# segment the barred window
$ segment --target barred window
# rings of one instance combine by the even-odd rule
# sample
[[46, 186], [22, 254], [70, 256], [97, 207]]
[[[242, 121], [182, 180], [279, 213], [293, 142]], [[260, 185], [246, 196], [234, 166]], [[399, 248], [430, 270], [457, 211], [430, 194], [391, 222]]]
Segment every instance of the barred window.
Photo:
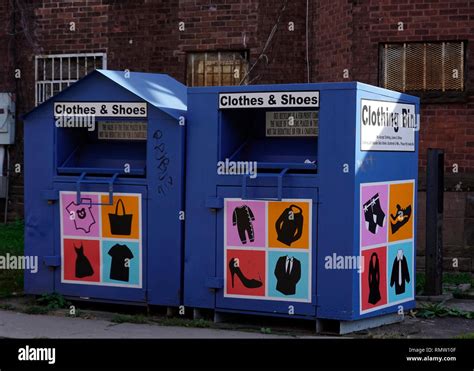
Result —
[[70, 54], [48, 55], [35, 56], [35, 100], [37, 106], [86, 75], [96, 69], [106, 69], [106, 54], [102, 53], [84, 53], [80, 54]]
[[248, 65], [247, 52], [204, 52], [200, 53], [189, 53], [187, 56], [187, 86], [219, 86], [247, 84], [247, 76]]
[[414, 43], [386, 44], [382, 45], [380, 50], [381, 62], [380, 74], [381, 76], [381, 85], [388, 89], [404, 92], [407, 91], [419, 91], [423, 92], [434, 91], [439, 91], [443, 92], [452, 91], [464, 91], [464, 70], [465, 54], [464, 56], [465, 47], [463, 42], [428, 42], [424, 43]]

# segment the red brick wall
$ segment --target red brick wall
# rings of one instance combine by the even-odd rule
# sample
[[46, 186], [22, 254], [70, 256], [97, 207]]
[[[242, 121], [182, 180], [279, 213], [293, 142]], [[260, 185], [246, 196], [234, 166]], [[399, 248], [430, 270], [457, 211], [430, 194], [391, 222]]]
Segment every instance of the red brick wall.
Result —
[[[428, 41], [441, 41], [458, 40], [467, 41], [467, 68], [468, 80], [465, 88], [471, 93], [466, 103], [422, 104], [420, 142], [420, 172], [426, 172], [426, 150], [431, 147], [441, 148], [445, 149], [446, 171], [451, 173], [453, 164], [457, 164], [459, 173], [474, 173], [474, 59], [470, 58], [474, 36], [474, 2], [468, 1], [418, 0], [360, 0], [356, 1], [340, 0], [321, 0], [313, 2], [313, 71], [314, 81], [344, 81], [343, 70], [347, 68], [349, 72], [349, 79], [378, 85], [379, 55], [379, 44], [389, 42]], [[404, 31], [398, 31], [398, 22], [404, 22]]]
[[[186, 52], [221, 50], [248, 50], [251, 66], [255, 64], [249, 79], [252, 84], [305, 82], [307, 77], [306, 62], [306, 0], [217, 0], [213, 1], [193, 0], [168, 1], [154, 0], [22, 0], [16, 1], [0, 0], [0, 19], [4, 20], [0, 29], [0, 91], [17, 90], [19, 115], [34, 107], [34, 54], [42, 54], [88, 52], [106, 52], [109, 69], [125, 69], [167, 73], [184, 83], [186, 79]], [[357, 80], [378, 85], [378, 43], [398, 41], [467, 40], [469, 101], [465, 103], [423, 104], [420, 149], [421, 172], [425, 170], [425, 155], [427, 147], [440, 147], [445, 149], [447, 170], [451, 171], [453, 162], [458, 164], [460, 174], [474, 173], [474, 98], [472, 92], [474, 84], [474, 64], [472, 56], [472, 43], [474, 36], [474, 1], [402, 0], [309, 0], [309, 44], [311, 81], [344, 81], [343, 73], [346, 68], [349, 74], [348, 80]], [[14, 207], [22, 214], [22, 180], [19, 174], [14, 180]], [[14, 162], [22, 163], [22, 122], [18, 120], [18, 144], [12, 151]], [[280, 14], [277, 30], [263, 56], [258, 59]], [[13, 68], [21, 69], [21, 80], [13, 79]], [[396, 24], [404, 21], [405, 31], [399, 32]], [[185, 31], [178, 30], [178, 22], [184, 22]], [[70, 22], [75, 22], [76, 30], [70, 31]], [[11, 36], [14, 20], [16, 25], [15, 35]], [[289, 21], [294, 23], [294, 31], [289, 30]], [[12, 4], [17, 6], [14, 19]]]
[[[249, 78], [252, 84], [304, 82], [306, 74], [305, 63], [305, 25], [306, 5], [305, 1], [269, 0], [252, 1], [230, 0], [224, 0], [209, 2], [186, 0], [181, 0], [179, 8], [179, 22], [185, 22], [185, 31], [179, 31], [179, 64], [185, 67], [185, 53], [197, 51], [228, 50], [245, 50], [249, 51], [250, 66], [255, 65]], [[263, 56], [260, 56], [275, 24], [277, 28]], [[293, 22], [294, 30], [290, 30], [289, 22]]]
[[[0, 31], [0, 68], [0, 91], [16, 90], [18, 101], [18, 117], [34, 108], [35, 95], [34, 74], [34, 56], [42, 54], [60, 54], [84, 52], [107, 52], [107, 68], [166, 73], [185, 83], [186, 78], [186, 52], [224, 50], [248, 50], [251, 66], [258, 60], [249, 78], [253, 83], [277, 83], [302, 82], [306, 80], [305, 41], [306, 1], [274, 0], [253, 1], [249, 0], [217, 0], [212, 2], [189, 0], [172, 1], [150, 0], [26, 0], [18, 1], [0, 0], [0, 16], [6, 20]], [[13, 175], [12, 186], [12, 217], [21, 216], [23, 209], [22, 175]], [[17, 143], [12, 149], [13, 163], [22, 163], [22, 121], [17, 122]], [[278, 26], [264, 57], [258, 59], [263, 50], [265, 43], [280, 14]], [[15, 80], [13, 76], [13, 68], [21, 69], [21, 79]], [[185, 31], [178, 30], [179, 22], [184, 22]], [[294, 22], [294, 31], [288, 30], [288, 22]], [[71, 30], [71, 22], [74, 22], [75, 30]], [[14, 13], [12, 6], [13, 2], [17, 8]], [[17, 62], [12, 61], [16, 52]]]
[[[467, 41], [468, 80], [466, 86], [470, 93], [469, 101], [464, 103], [422, 104], [420, 142], [420, 170], [424, 173], [426, 164], [426, 150], [430, 147], [443, 148], [445, 151], [446, 171], [451, 172], [453, 163], [458, 164], [459, 173], [474, 173], [474, 60], [468, 56], [473, 55], [474, 29], [474, 1], [457, 1], [435, 0], [424, 1], [394, 0], [365, 0], [356, 2], [353, 14], [354, 30], [353, 39], [353, 79], [378, 85], [378, 51], [379, 43], [413, 41], [443, 41], [458, 40]], [[403, 22], [405, 31], [398, 31], [398, 22]]]
[[[306, 0], [293, 1], [276, 0], [259, 0], [258, 5], [257, 31], [255, 37], [251, 32], [251, 65], [255, 62], [260, 55], [273, 27], [276, 23], [280, 12], [281, 17], [269, 48], [264, 53], [266, 57], [261, 58], [259, 62], [251, 74], [250, 79], [251, 83], [256, 84], [291, 83], [298, 83], [307, 82], [306, 53]], [[311, 31], [311, 13], [309, 13], [310, 29]], [[290, 31], [290, 26], [294, 26], [294, 30]], [[284, 11], [281, 7], [286, 4]], [[244, 32], [249, 33], [244, 27]], [[311, 0], [309, 5], [313, 5]], [[311, 53], [309, 57], [311, 63]]]
[[[311, 37], [313, 48], [312, 59], [313, 71], [314, 75], [313, 81], [322, 82], [334, 82], [355, 80], [352, 69], [353, 47], [353, 42], [352, 38], [353, 32], [353, 1], [341, 0], [321, 0], [314, 2], [313, 9], [313, 31]], [[349, 78], [344, 80], [344, 70], [348, 69], [349, 74]]]
[[[22, 6], [16, 12], [16, 33], [13, 44], [17, 45], [20, 64], [25, 73], [23, 77], [25, 93], [22, 99], [28, 111], [34, 104], [34, 56], [40, 54], [56, 54], [86, 52], [107, 52], [108, 68], [167, 73], [185, 83], [186, 61], [186, 52], [225, 50], [248, 50], [251, 66], [258, 60], [250, 78], [253, 83], [282, 83], [306, 81], [306, 46], [305, 41], [306, 1], [273, 0], [250, 1], [232, 0], [218, 0], [211, 2], [188, 0], [165, 2], [158, 0], [90, 0], [86, 1], [26, 0], [17, 2]], [[263, 57], [258, 59], [277, 19], [279, 20], [277, 29]], [[9, 0], [0, 0], [0, 14], [8, 15]], [[13, 63], [2, 59], [3, 70]], [[184, 22], [185, 31], [178, 30], [179, 22]], [[289, 30], [289, 22], [294, 23], [294, 30]], [[75, 31], [71, 31], [71, 22], [75, 23]], [[0, 88], [6, 86], [0, 77]], [[0, 32], [0, 37], [7, 37], [5, 32]], [[3, 43], [0, 48], [4, 48], [9, 43]]]
[[9, 21], [12, 13], [12, 9], [8, 0], [0, 0], [0, 20], [2, 21], [2, 25], [0, 28], [0, 87], [2, 91], [14, 91], [14, 86], [12, 77], [13, 75], [13, 37], [9, 35], [12, 31], [12, 25]]
[[165, 73], [170, 75], [182, 81], [184, 75], [182, 61], [180, 63], [176, 49], [178, 45], [178, 1], [154, 1], [138, 0], [136, 1], [107, 1], [109, 5], [106, 11], [108, 15], [107, 32], [108, 39], [107, 50], [108, 65], [109, 69]]
[[[50, 54], [58, 54], [80, 52], [96, 52], [105, 50], [107, 46], [108, 34], [107, 22], [108, 20], [108, 8], [105, 1], [100, 0], [78, 1], [64, 1], [45, 0], [37, 2], [38, 6], [34, 8], [35, 24], [36, 22], [35, 33], [38, 48], [45, 53]], [[70, 29], [73, 22], [76, 30]]]

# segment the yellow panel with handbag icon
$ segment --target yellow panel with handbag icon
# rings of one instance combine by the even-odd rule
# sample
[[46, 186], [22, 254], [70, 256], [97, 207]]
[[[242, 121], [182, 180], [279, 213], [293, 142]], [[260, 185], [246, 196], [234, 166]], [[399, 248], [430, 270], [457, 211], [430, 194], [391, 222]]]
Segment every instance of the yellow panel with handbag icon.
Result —
[[[140, 239], [140, 207], [139, 196], [121, 195], [114, 195], [114, 205], [102, 205], [102, 237], [109, 238], [115, 238]], [[102, 195], [102, 203], [107, 203], [109, 195]]]

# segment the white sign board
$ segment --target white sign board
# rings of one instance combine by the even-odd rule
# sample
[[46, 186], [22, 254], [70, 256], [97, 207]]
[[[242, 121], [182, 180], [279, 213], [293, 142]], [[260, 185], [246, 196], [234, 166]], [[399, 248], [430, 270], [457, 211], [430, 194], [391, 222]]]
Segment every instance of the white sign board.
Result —
[[406, 152], [415, 151], [415, 133], [418, 129], [417, 124], [417, 118], [415, 109], [415, 105], [362, 99], [360, 109], [360, 139], [361, 151], [404, 151]]
[[147, 103], [143, 102], [55, 102], [54, 107], [54, 117], [63, 116], [84, 116], [107, 117], [147, 118]]
[[266, 114], [266, 137], [318, 137], [318, 111], [268, 111]]
[[288, 107], [302, 107], [315, 108], [319, 107], [319, 91], [289, 91], [285, 92], [257, 92], [235, 93], [219, 93], [219, 109], [252, 108], [267, 108], [271, 107], [275, 108]]

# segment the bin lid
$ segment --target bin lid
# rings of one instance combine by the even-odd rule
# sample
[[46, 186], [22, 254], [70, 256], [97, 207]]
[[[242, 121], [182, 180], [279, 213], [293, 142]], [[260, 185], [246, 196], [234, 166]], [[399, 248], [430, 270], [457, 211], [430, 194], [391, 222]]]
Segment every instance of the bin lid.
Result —
[[52, 100], [57, 100], [66, 91], [72, 88], [86, 80], [92, 78], [98, 74], [102, 75], [109, 79], [148, 103], [176, 119], [185, 114], [187, 109], [187, 87], [183, 84], [168, 75], [155, 73], [133, 72], [127, 73], [127, 78], [124, 71], [96, 69], [87, 75], [73, 84], [47, 100], [26, 114], [25, 118]]
[[102, 74], [152, 105], [165, 112], [177, 119], [185, 113], [187, 108], [187, 90], [186, 86], [168, 75], [164, 74], [136, 72], [130, 72], [128, 77], [125, 77], [124, 71], [106, 70], [99, 69], [95, 71]]

